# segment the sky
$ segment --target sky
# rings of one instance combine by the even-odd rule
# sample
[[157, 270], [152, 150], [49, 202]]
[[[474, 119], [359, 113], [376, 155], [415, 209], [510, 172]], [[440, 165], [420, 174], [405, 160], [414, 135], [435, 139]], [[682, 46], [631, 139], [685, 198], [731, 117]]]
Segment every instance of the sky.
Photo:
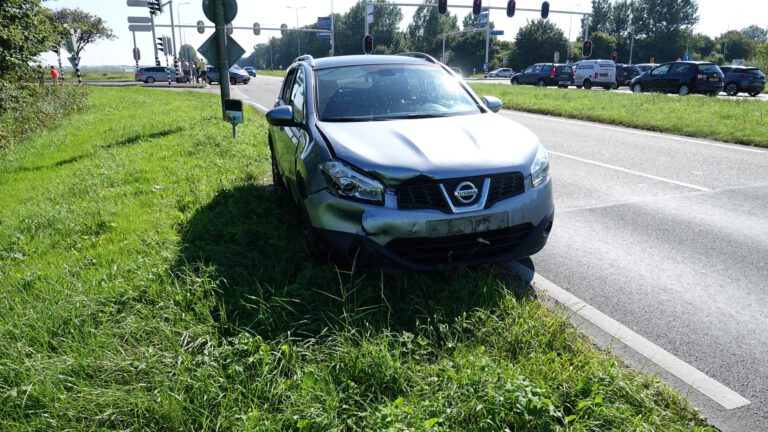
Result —
[[[103, 18], [116, 35], [116, 39], [112, 41], [100, 41], [87, 47], [82, 55], [82, 65], [87, 66], [114, 65], [133, 65], [132, 51], [133, 39], [127, 23], [127, 16], [148, 16], [148, 8], [126, 7], [126, 0], [51, 0], [44, 4], [51, 9], [70, 8], [79, 8]], [[257, 21], [262, 27], [278, 27], [283, 23], [292, 28], [306, 25], [314, 23], [319, 16], [327, 16], [332, 10], [336, 13], [345, 13], [357, 0], [238, 0], [238, 13], [233, 23], [237, 26], [250, 27]], [[695, 31], [714, 37], [730, 29], [741, 29], [753, 24], [768, 28], [768, 0], [698, 0], [700, 19]], [[503, 40], [513, 40], [519, 28], [525, 25], [528, 20], [540, 17], [538, 12], [523, 12], [519, 8], [540, 9], [540, 0], [517, 0], [518, 11], [513, 18], [508, 18], [503, 10], [491, 10], [490, 17], [497, 29], [504, 30]], [[202, 0], [173, 0], [175, 24], [194, 24], [198, 19], [210, 24], [202, 12]], [[571, 40], [575, 40], [580, 31], [580, 16], [551, 13], [550, 18]], [[255, 36], [251, 30], [236, 30], [232, 36], [249, 53], [255, 44], [268, 42], [268, 34], [278, 37], [278, 32], [262, 31], [260, 36]], [[591, 12], [591, 0], [550, 0], [550, 10]], [[136, 33], [137, 45], [141, 52], [141, 65], [153, 64], [151, 33]], [[194, 29], [183, 29], [181, 36], [176, 29], [177, 47], [180, 38], [197, 48], [212, 34], [212, 29], [207, 29], [205, 34], [201, 35]], [[459, 16], [459, 22], [471, 9], [450, 8], [454, 5], [471, 6], [471, 0], [448, 0], [449, 12]], [[402, 28], [407, 26], [416, 8], [404, 6]], [[506, 0], [484, 0], [482, 6], [506, 7]], [[170, 24], [170, 15], [167, 5], [163, 14], [156, 20], [156, 24]], [[56, 60], [54, 54], [43, 54], [43, 61], [53, 64]], [[162, 34], [170, 35], [170, 28], [157, 28], [158, 36]], [[398, 0], [403, 3], [417, 3], [421, 0]]]

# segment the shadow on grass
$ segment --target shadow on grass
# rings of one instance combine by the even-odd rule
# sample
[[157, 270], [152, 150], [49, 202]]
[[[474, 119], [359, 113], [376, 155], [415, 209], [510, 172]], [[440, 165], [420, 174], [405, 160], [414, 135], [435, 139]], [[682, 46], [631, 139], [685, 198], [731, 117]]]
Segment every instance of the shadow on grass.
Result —
[[476, 308], [494, 307], [505, 293], [499, 281], [508, 277], [497, 267], [452, 270], [444, 273], [387, 275], [379, 273], [343, 272], [330, 265], [319, 264], [310, 257], [307, 239], [301, 237], [300, 220], [289, 197], [285, 193], [273, 191], [272, 186], [247, 185], [219, 193], [210, 203], [196, 211], [182, 232], [183, 246], [175, 267], [179, 275], [189, 271], [215, 280], [219, 290], [221, 313], [217, 316], [225, 333], [248, 330], [268, 338], [273, 338], [290, 333], [292, 337], [314, 337], [329, 327], [361, 328], [365, 326], [382, 329], [412, 331], [423, 323], [447, 322]]

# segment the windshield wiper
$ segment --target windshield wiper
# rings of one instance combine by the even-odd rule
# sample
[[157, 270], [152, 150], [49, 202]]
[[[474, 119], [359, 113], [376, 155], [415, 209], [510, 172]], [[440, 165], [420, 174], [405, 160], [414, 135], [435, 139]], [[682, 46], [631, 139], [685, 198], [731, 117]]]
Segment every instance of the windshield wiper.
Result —
[[345, 117], [336, 117], [322, 118], [321, 121], [328, 122], [356, 122], [371, 121], [373, 118], [369, 117], [349, 116]]
[[398, 114], [378, 117], [378, 119], [388, 120], [407, 119], [435, 118], [442, 117], [447, 117], [456, 115], [457, 113], [450, 112], [452, 113], [416, 113]]

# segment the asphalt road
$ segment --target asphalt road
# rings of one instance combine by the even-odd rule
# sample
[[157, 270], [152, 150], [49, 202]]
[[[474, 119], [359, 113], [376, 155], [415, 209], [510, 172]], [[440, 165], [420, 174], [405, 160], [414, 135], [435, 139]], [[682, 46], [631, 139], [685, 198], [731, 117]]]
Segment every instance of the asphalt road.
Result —
[[[685, 393], [710, 421], [724, 431], [768, 431], [768, 263], [768, 150], [524, 113], [502, 111], [502, 115], [530, 127], [550, 152], [557, 210], [554, 229], [547, 247], [532, 259], [538, 273], [750, 401], [748, 405], [730, 411], [644, 359], [627, 352], [624, 359], [634, 367], [657, 373]], [[260, 76], [248, 85], [235, 86], [232, 97], [242, 97], [269, 109], [273, 105], [282, 79]]]

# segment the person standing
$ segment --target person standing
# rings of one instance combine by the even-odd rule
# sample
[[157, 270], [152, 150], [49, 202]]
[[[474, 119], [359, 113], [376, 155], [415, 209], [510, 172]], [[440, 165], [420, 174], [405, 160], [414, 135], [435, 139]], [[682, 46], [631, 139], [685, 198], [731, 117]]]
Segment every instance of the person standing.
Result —
[[53, 65], [51, 65], [50, 68], [50, 72], [51, 78], [53, 83], [56, 84], [58, 83], [59, 73]]
[[181, 66], [183, 79], [185, 83], [190, 81], [190, 65], [188, 61], [187, 60], [183, 60]]

